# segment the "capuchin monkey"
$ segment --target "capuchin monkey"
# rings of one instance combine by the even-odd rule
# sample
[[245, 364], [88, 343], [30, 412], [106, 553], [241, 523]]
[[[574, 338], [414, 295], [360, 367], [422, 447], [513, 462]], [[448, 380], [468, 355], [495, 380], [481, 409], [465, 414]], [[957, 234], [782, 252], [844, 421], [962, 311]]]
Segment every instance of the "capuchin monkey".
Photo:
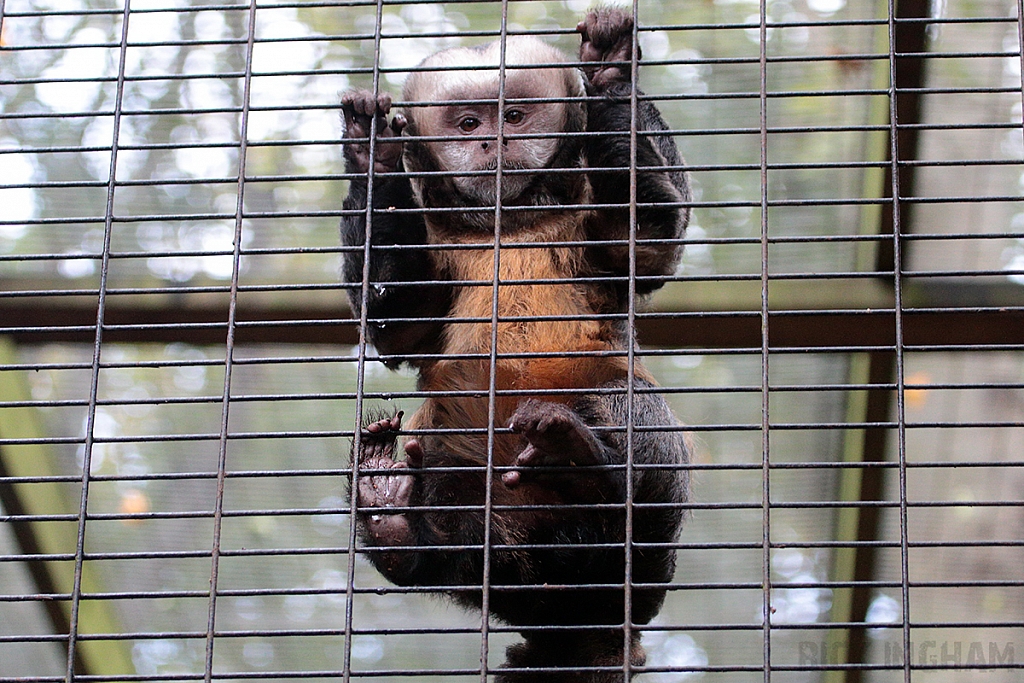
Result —
[[[503, 109], [498, 111], [501, 42], [442, 51], [426, 59], [404, 85], [405, 108], [390, 120], [391, 96], [356, 90], [343, 95], [346, 173], [354, 174], [344, 206], [343, 243], [358, 248], [346, 254], [344, 277], [356, 315], [366, 306], [367, 336], [391, 368], [405, 362], [416, 369], [424, 402], [403, 428], [402, 413], [367, 418], [355, 452], [359, 536], [373, 565], [395, 585], [435, 586], [464, 607], [482, 607], [486, 541], [489, 560], [487, 611], [519, 631], [525, 640], [508, 648], [497, 682], [623, 681], [626, 656], [633, 667], [646, 660], [636, 627], [626, 639], [623, 624], [646, 625], [659, 611], [675, 566], [675, 548], [688, 491], [688, 450], [677, 422], [644, 366], [634, 361], [630, 388], [627, 311], [634, 298], [657, 290], [679, 261], [690, 193], [680, 156], [656, 107], [643, 97], [630, 104], [633, 20], [624, 10], [594, 10], [577, 27], [582, 36], [578, 68], [556, 49], [530, 36], [506, 38]], [[630, 155], [635, 155], [636, 229], [630, 264]], [[365, 237], [369, 231], [369, 287], [363, 290]], [[375, 209], [368, 232], [364, 213], [370, 191]], [[374, 128], [373, 185], [369, 187], [370, 133]], [[631, 151], [630, 122], [634, 105], [637, 135]]]

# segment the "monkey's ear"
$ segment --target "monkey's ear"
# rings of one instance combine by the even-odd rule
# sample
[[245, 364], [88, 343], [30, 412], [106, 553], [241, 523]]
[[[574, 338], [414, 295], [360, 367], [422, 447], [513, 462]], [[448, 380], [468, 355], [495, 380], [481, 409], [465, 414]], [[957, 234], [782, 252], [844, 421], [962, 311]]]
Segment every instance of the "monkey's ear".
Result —
[[588, 117], [586, 107], [583, 102], [568, 102], [566, 105], [566, 120], [564, 132], [582, 132], [586, 130]]
[[[565, 132], [580, 132], [586, 130], [587, 120], [587, 109], [584, 101], [566, 103], [566, 117]], [[565, 89], [567, 97], [576, 98], [586, 98], [585, 78], [581, 68], [565, 69]]]
[[582, 97], [586, 95], [586, 76], [581, 66], [565, 70], [565, 87], [567, 96], [572, 97]]

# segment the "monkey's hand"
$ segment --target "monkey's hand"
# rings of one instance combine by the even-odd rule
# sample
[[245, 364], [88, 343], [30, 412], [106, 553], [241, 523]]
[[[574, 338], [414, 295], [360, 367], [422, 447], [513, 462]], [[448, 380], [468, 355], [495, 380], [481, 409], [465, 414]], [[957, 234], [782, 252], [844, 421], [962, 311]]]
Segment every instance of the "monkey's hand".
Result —
[[408, 123], [403, 115], [397, 113], [388, 124], [387, 117], [390, 111], [392, 102], [390, 94], [382, 92], [375, 96], [372, 92], [365, 90], [353, 90], [343, 94], [341, 100], [344, 123], [344, 136], [350, 138], [365, 138], [365, 141], [349, 142], [344, 145], [344, 156], [349, 163], [348, 172], [366, 173], [370, 166], [370, 148], [369, 139], [373, 120], [376, 119], [376, 133], [377, 143], [374, 156], [374, 172], [388, 172], [397, 170], [402, 154], [401, 132]]
[[629, 83], [631, 79], [631, 66], [634, 22], [630, 13], [621, 9], [612, 7], [603, 7], [592, 11], [578, 24], [577, 29], [582, 38], [579, 54], [582, 69], [592, 89], [602, 91], [617, 83]]
[[576, 472], [542, 474], [528, 471], [532, 468], [540, 466], [581, 466], [601, 464], [604, 460], [601, 456], [603, 446], [594, 433], [573, 410], [561, 404], [535, 400], [528, 400], [519, 405], [508, 426], [515, 433], [522, 434], [529, 442], [517, 457], [514, 465], [518, 468], [504, 473], [501, 478], [507, 487], [514, 488], [527, 478], [538, 477], [554, 482], [578, 477]]
[[380, 546], [409, 545], [413, 539], [406, 513], [386, 513], [387, 508], [408, 507], [411, 502], [414, 478], [407, 462], [394, 460], [394, 451], [403, 413], [399, 412], [395, 416], [378, 420], [365, 426], [360, 441], [361, 445], [358, 460], [359, 470], [382, 470], [377, 473], [361, 474], [358, 479], [358, 504], [360, 508], [375, 508], [371, 511], [363, 510], [361, 518], [365, 526], [367, 540], [371, 545]]

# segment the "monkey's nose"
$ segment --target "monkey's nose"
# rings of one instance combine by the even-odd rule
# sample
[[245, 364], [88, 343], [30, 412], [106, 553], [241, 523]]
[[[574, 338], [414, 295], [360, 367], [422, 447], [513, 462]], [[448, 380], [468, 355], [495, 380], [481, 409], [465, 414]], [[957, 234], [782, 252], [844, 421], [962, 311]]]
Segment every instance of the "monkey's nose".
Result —
[[482, 143], [481, 141], [481, 146], [484, 150], [488, 149], [489, 143], [485, 141], [483, 141]]

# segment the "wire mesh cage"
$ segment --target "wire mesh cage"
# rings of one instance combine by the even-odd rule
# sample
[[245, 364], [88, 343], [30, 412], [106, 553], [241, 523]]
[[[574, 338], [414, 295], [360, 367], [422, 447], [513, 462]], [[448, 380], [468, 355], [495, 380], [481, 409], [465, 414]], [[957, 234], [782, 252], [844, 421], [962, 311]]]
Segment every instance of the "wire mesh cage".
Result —
[[[733, 0], [681, 3], [633, 2], [628, 50], [611, 59], [630, 86], [617, 100], [626, 122], [613, 130], [554, 126], [518, 135], [506, 114], [492, 134], [499, 159], [518, 144], [562, 150], [582, 144], [591, 161], [544, 169], [498, 164], [490, 169], [345, 168], [341, 148], [360, 143], [345, 122], [344, 92], [392, 93], [394, 112], [469, 105], [580, 108], [596, 121], [594, 78], [575, 64], [590, 3], [579, 0], [420, 2], [339, 0], [207, 4], [172, 0], [0, 0], [0, 680], [26, 682], [251, 679], [768, 681], [1022, 680], [1021, 466], [1024, 462], [1023, 8], [1020, 1]], [[371, 512], [358, 487], [376, 472], [350, 456], [374, 438], [366, 422], [456, 395], [484, 408], [484, 422], [415, 423], [403, 433], [424, 443], [448, 430], [484, 440], [474, 490], [442, 490], [481, 535], [430, 546], [421, 537], [407, 555], [469, 553], [483, 565], [469, 586], [422, 575], [393, 584], [379, 572], [364, 529]], [[537, 397], [577, 410], [584, 400], [626, 405], [623, 419], [586, 417], [601, 449], [622, 442], [620, 461], [589, 466], [624, 489], [511, 506], [500, 495], [508, 473], [533, 477], [497, 453], [514, 435], [498, 405]], [[342, 205], [352, 187], [380, 179], [464, 178], [473, 188], [493, 177], [492, 200], [474, 207], [485, 227], [462, 244], [376, 243], [386, 221], [421, 221], [430, 201], [414, 196], [406, 206]], [[444, 49], [495, 43], [494, 93], [442, 102], [403, 99], [410, 74], [452, 71], [422, 61]], [[565, 630], [582, 624], [589, 635], [614, 630], [617, 652], [570, 665], [518, 667], [513, 656], [523, 636], [563, 649]], [[386, 253], [484, 254], [493, 275], [462, 282], [448, 270], [380, 276], [358, 259]], [[502, 385], [501, 364], [519, 358], [620, 367], [615, 387], [561, 373], [552, 387]], [[498, 343], [504, 325], [528, 330], [608, 326], [623, 336], [607, 347], [509, 348]], [[614, 303], [567, 313], [500, 311], [501, 291], [614, 291]], [[573, 581], [511, 583], [497, 568], [507, 554], [539, 549], [570, 558]], [[469, 350], [381, 340], [381, 326], [421, 323], [479, 329], [486, 344]], [[623, 229], [613, 235], [515, 241], [515, 231], [557, 214], [584, 221], [612, 212]], [[526, 210], [500, 191], [520, 183], [584, 182], [607, 190]], [[581, 613], [611, 603], [622, 619], [596, 628], [574, 612], [525, 626], [501, 611], [518, 598], [533, 612], [566, 596]], [[508, 275], [497, 264], [519, 251], [537, 263], [564, 249], [594, 267], [586, 272]], [[653, 585], [630, 570], [654, 551], [673, 556], [675, 571], [656, 583], [665, 603], [641, 618], [630, 611]], [[590, 91], [526, 97], [503, 86], [521, 71], [549, 84], [556, 69], [576, 74]], [[643, 501], [635, 489], [650, 470], [690, 479], [690, 496]], [[502, 538], [496, 522], [530, 509], [542, 509], [544, 543]], [[423, 380], [455, 357], [483, 367], [472, 392]], [[565, 60], [522, 68], [505, 48], [525, 35], [559, 50]], [[367, 305], [387, 288], [404, 290], [429, 311], [379, 314]], [[680, 536], [651, 542], [644, 515], [661, 508], [686, 517]], [[586, 466], [552, 455], [532, 483], [579, 481]], [[687, 172], [689, 192], [671, 201], [644, 195], [645, 181]], [[646, 234], [653, 211], [690, 212], [686, 236]], [[567, 519], [607, 513], [622, 532], [573, 538]], [[648, 445], [686, 436], [690, 459], [650, 466]], [[645, 274], [636, 251], [680, 249], [669, 273]], [[479, 291], [493, 310], [468, 316], [443, 297]], [[642, 156], [658, 136], [673, 140], [685, 161]], [[635, 406], [653, 399], [679, 417], [642, 422]], [[624, 145], [626, 161], [604, 170], [594, 160], [606, 145]], [[369, 240], [339, 241], [338, 222], [354, 219]], [[639, 113], [655, 106], [668, 128], [653, 131]], [[630, 255], [616, 268], [598, 265], [601, 251]], [[372, 160], [388, 141], [364, 136]], [[446, 150], [457, 135], [425, 135]], [[460, 215], [435, 211], [435, 227]], [[630, 657], [634, 637], [647, 655]]]

